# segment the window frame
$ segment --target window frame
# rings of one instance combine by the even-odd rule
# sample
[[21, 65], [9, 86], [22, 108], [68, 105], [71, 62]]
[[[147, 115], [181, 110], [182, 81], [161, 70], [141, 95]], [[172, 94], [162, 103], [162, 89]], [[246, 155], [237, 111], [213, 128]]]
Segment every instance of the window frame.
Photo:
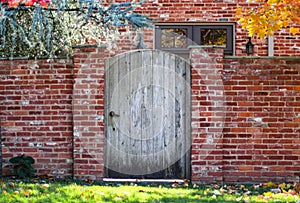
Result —
[[[225, 24], [215, 23], [211, 23], [207, 24], [190, 24], [186, 25], [178, 24], [179, 25], [171, 24], [159, 24], [155, 26], [155, 36], [154, 45], [156, 49], [160, 49], [161, 50], [170, 52], [181, 55], [182, 54], [188, 54], [189, 50], [186, 48], [162, 48], [161, 43], [162, 33], [162, 29], [183, 28], [187, 28], [188, 32], [188, 42], [188, 46], [198, 44], [196, 45], [201, 45], [201, 28], [204, 29], [226, 29], [226, 46], [224, 49], [224, 55], [232, 55], [232, 57], [235, 53], [234, 48], [234, 24], [228, 24], [230, 23]], [[214, 46], [213, 44], [212, 47]]]
[[[159, 26], [155, 26], [155, 48], [157, 48], [166, 51], [180, 53], [186, 53], [187, 48], [162, 48], [161, 44], [162, 34], [162, 29], [167, 29], [182, 28], [186, 28], [188, 33], [188, 35], [187, 39], [192, 39], [193, 35], [193, 30], [191, 26], [189, 25], [157, 25]], [[188, 46], [191, 45], [190, 40], [187, 40]]]

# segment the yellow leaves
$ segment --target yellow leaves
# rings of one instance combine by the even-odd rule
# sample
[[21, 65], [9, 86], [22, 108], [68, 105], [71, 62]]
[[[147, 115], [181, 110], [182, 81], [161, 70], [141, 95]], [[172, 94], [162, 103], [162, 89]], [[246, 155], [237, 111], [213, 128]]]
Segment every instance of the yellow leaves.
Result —
[[293, 35], [297, 35], [295, 34], [299, 33], [299, 28], [296, 28], [292, 27], [291, 26], [290, 31], [292, 34]]
[[249, 196], [245, 196], [247, 197], [244, 197], [244, 202], [250, 202], [251, 198]]
[[259, 16], [259, 20], [262, 21], [266, 21], [267, 19], [266, 15], [261, 15], [263, 16]]
[[240, 18], [238, 22], [241, 23], [242, 27], [243, 25], [243, 28], [246, 23], [246, 19], [244, 18]]
[[282, 190], [286, 188], [286, 184], [284, 183], [278, 185], [281, 190], [282, 188]]
[[271, 192], [265, 192], [264, 195], [264, 199], [267, 200], [273, 197], [274, 194]]
[[274, 187], [276, 185], [274, 183], [270, 181], [270, 182], [267, 183], [267, 186], [270, 187]]
[[4, 190], [8, 188], [7, 187], [6, 184], [3, 184], [2, 186], [2, 190], [3, 188]]
[[[240, 19], [238, 21], [242, 27], [248, 30], [249, 36], [258, 35], [258, 37], [262, 39], [266, 36], [270, 35], [272, 36], [276, 32], [283, 28], [286, 28], [293, 23], [295, 25], [300, 24], [300, 11], [299, 13], [300, 5], [300, 0], [261, 0], [262, 3], [260, 7], [256, 8], [244, 9], [241, 7], [236, 8], [236, 17]], [[289, 29], [290, 33], [294, 35], [300, 33], [299, 27], [298, 29], [297, 26], [294, 26]]]
[[[267, 35], [268, 31], [262, 28], [260, 29], [259, 29], [256, 31], [257, 35], [260, 39], [262, 39], [266, 36], [264, 35]], [[253, 33], [252, 33], [253, 35], [255, 34]]]
[[199, 199], [201, 199], [201, 196], [197, 194], [197, 195], [194, 196], [194, 198]]

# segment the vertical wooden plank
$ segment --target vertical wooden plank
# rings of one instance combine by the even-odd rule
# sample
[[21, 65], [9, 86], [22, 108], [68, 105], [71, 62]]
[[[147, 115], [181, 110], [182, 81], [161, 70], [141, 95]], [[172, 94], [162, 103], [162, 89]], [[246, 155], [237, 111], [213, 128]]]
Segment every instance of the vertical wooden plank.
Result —
[[119, 87], [118, 96], [118, 104], [119, 112], [115, 112], [121, 116], [114, 118], [115, 122], [117, 125], [116, 131], [118, 131], [118, 146], [117, 151], [118, 149], [119, 163], [119, 172], [122, 173], [130, 172], [131, 166], [130, 164], [129, 151], [128, 152], [130, 141], [130, 123], [129, 125], [130, 117], [130, 111], [127, 110], [131, 107], [129, 103], [130, 93], [129, 95], [131, 83], [130, 78], [131, 65], [130, 67], [130, 57], [129, 59], [130, 54], [124, 54], [119, 58], [118, 65], [118, 89]]
[[174, 55], [170, 55], [169, 53], [164, 53], [164, 59], [163, 57], [164, 65], [164, 88], [165, 108], [166, 106], [165, 113], [165, 120], [166, 126], [164, 129], [165, 139], [164, 143], [165, 147], [164, 154], [164, 167], [170, 169], [166, 171], [166, 177], [171, 177], [173, 176], [172, 171], [170, 167], [173, 164], [174, 160], [174, 155], [177, 154], [175, 146], [175, 138], [176, 140], [175, 133], [175, 73], [175, 59]]
[[164, 79], [163, 62], [164, 56], [162, 51], [154, 50], [152, 55], [153, 59], [153, 63], [152, 67], [153, 71], [153, 119], [152, 117], [153, 123], [153, 152], [152, 159], [155, 160], [155, 165], [151, 167], [153, 171], [158, 172], [158, 170], [162, 170], [164, 165], [163, 164], [164, 137], [165, 117], [165, 108], [166, 110], [164, 95]]
[[104, 172], [106, 177], [109, 177], [109, 170], [108, 170], [110, 166], [109, 160], [111, 155], [110, 154], [108, 142], [109, 137], [108, 128], [108, 120], [109, 122], [108, 116], [108, 112], [109, 106], [108, 104], [110, 92], [109, 89], [110, 89], [109, 86], [110, 76], [109, 71], [110, 63], [110, 59], [106, 59], [105, 62], [105, 69], [104, 80], [105, 78], [104, 85], [104, 101], [106, 105], [104, 105], [104, 131], [105, 135], [104, 146], [104, 158], [105, 168], [105, 172]]
[[185, 64], [185, 79], [186, 83], [185, 90], [185, 134], [185, 146], [188, 147], [184, 150], [186, 151], [185, 156], [185, 163], [184, 178], [189, 179], [190, 179], [191, 175], [191, 129], [191, 73], [190, 71], [191, 67], [189, 63], [187, 61]]
[[143, 97], [141, 89], [142, 87], [142, 62], [141, 51], [137, 52], [132, 52], [130, 56], [131, 66], [131, 86], [130, 93], [131, 97], [130, 104], [130, 109], [129, 109], [131, 116], [130, 122], [131, 128], [130, 137], [131, 135], [131, 148], [130, 152], [131, 156], [130, 155], [132, 171], [133, 172], [137, 173], [142, 170], [140, 163], [141, 151], [142, 144], [141, 139], [141, 135], [142, 131], [141, 126], [141, 121], [142, 101]]
[[106, 90], [106, 110], [105, 114], [106, 118], [106, 128], [107, 136], [106, 143], [107, 147], [106, 151], [107, 155], [106, 161], [107, 160], [106, 164], [108, 168], [108, 174], [111, 168], [112, 169], [117, 170], [119, 166], [119, 157], [115, 155], [117, 154], [115, 150], [118, 148], [118, 131], [114, 129], [116, 124], [114, 119], [110, 115], [109, 117], [109, 112], [113, 110], [113, 111], [117, 112], [119, 110], [117, 104], [119, 103], [118, 98], [119, 93], [118, 82], [118, 63], [119, 59], [117, 55], [116, 57], [108, 61], [108, 66], [106, 70], [106, 74], [107, 78], [105, 90]]
[[177, 166], [177, 170], [176, 172], [178, 173], [179, 177], [183, 178], [184, 177], [185, 161], [186, 139], [185, 141], [186, 134], [185, 129], [186, 125], [185, 121], [186, 117], [185, 110], [186, 101], [185, 96], [186, 96], [185, 92], [186, 88], [185, 89], [186, 84], [185, 77], [186, 72], [185, 71], [185, 61], [180, 58], [181, 57], [176, 56], [175, 63], [175, 78], [176, 82], [175, 93], [175, 142], [176, 153], [175, 156], [178, 161], [176, 165]]
[[[120, 139], [121, 137], [119, 129], [120, 120], [116, 117], [111, 117], [112, 123], [110, 128], [111, 130], [112, 135], [111, 140], [113, 140], [114, 145], [112, 146], [113, 148], [113, 156], [112, 158], [116, 161], [113, 161], [113, 170], [117, 172], [121, 171], [120, 170], [120, 167], [122, 167], [120, 164], [122, 157], [121, 158], [119, 154], [120, 144]], [[121, 60], [122, 60], [120, 55], [119, 55], [115, 58], [117, 59], [115, 63], [113, 74], [114, 82], [114, 84], [112, 84], [113, 89], [112, 87], [113, 94], [111, 100], [111, 109], [108, 111], [113, 111], [117, 114], [119, 114], [120, 110], [119, 106], [120, 100], [120, 90], [121, 90], [119, 85], [120, 77], [119, 79], [120, 73], [119, 74], [120, 68], [119, 64]]]
[[141, 117], [141, 131], [142, 129], [141, 138], [141, 155], [142, 171], [143, 175], [150, 174], [152, 170], [152, 165], [156, 165], [155, 160], [153, 160], [151, 155], [153, 148], [153, 128], [152, 124], [153, 120], [153, 89], [152, 82], [153, 84], [152, 61], [152, 50], [142, 50], [141, 53], [143, 63], [142, 64], [142, 87], [143, 97]]

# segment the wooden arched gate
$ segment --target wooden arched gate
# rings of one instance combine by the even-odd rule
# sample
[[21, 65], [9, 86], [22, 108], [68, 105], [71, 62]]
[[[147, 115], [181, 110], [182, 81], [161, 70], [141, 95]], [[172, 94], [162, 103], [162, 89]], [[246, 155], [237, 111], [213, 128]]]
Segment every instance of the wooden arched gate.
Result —
[[189, 178], [190, 174], [190, 88], [190, 67], [189, 63], [179, 56], [157, 50], [138, 50], [118, 55], [106, 61], [105, 79], [105, 160], [106, 176], [112, 178]]

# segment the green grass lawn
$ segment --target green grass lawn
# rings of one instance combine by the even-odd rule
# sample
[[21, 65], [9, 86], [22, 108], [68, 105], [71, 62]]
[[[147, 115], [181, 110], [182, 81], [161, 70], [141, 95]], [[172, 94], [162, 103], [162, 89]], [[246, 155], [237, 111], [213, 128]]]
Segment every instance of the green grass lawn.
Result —
[[272, 183], [268, 183], [257, 185], [195, 185], [186, 183], [178, 184], [166, 184], [162, 185], [152, 184], [136, 184], [132, 183], [114, 184], [100, 182], [86, 183], [88, 182], [61, 181], [38, 180], [22, 181], [0, 180], [0, 202], [27, 202], [42, 202], [40, 203], [53, 202], [57, 203], [60, 202], [123, 202], [154, 202], [152, 203], [165, 202], [228, 202], [297, 202], [300, 198], [295, 184], [284, 184], [276, 185]]

